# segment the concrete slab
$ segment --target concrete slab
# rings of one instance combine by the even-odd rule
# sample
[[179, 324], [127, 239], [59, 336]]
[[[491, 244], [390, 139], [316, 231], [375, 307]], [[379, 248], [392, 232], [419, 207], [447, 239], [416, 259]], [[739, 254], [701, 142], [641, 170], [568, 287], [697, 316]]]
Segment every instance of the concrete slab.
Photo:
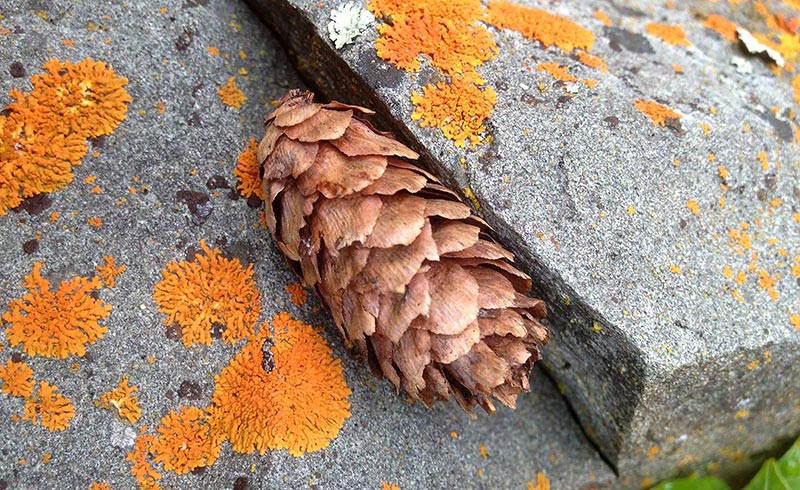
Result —
[[[524, 488], [540, 471], [548, 476], [554, 489], [609, 488], [615, 477], [582, 433], [552, 382], [538, 371], [534, 378], [535, 392], [520, 399], [518, 409], [472, 420], [453, 404], [426, 410], [395, 395], [387, 382], [376, 382], [361, 361], [344, 349], [333, 324], [312, 298], [304, 308], [294, 307], [283, 287], [297, 281], [259, 222], [258, 209], [249, 207], [244, 199], [230, 199], [228, 186], [236, 186], [232, 170], [249, 137], [259, 137], [264, 115], [288, 88], [302, 86], [276, 40], [243, 3], [220, 0], [171, 0], [155, 4], [150, 2], [36, 1], [13, 0], [0, 6], [0, 71], [0, 107], [10, 102], [9, 89], [30, 90], [29, 80], [50, 57], [77, 62], [88, 56], [108, 63], [118, 75], [127, 77], [131, 101], [127, 118], [113, 134], [94, 142], [71, 184], [0, 218], [0, 311], [24, 292], [21, 283], [35, 261], [46, 262], [45, 276], [53, 280], [92, 275], [106, 253], [127, 267], [113, 289], [103, 288], [99, 297], [112, 307], [107, 334], [89, 348], [85, 358], [52, 359], [21, 356], [33, 369], [35, 379], [51, 382], [75, 405], [76, 416], [65, 431], [53, 433], [15, 418], [22, 415], [24, 400], [0, 393], [0, 488], [45, 488], [86, 489], [92, 481], [107, 481], [114, 489], [136, 487], [125, 457], [140, 426], [155, 427], [163, 415], [184, 405], [206, 406], [213, 392], [213, 378], [239, 348], [215, 340], [212, 346], [188, 348], [169, 338], [151, 295], [164, 265], [184, 257], [202, 239], [255, 266], [255, 279], [264, 299], [260, 322], [283, 310], [316, 325], [325, 325], [325, 337], [343, 363], [353, 414], [327, 449], [297, 458], [278, 450], [261, 456], [233, 454], [226, 443], [215, 465], [186, 476], [164, 473], [163, 488], [262, 488], [377, 489], [385, 482], [404, 488]], [[134, 427], [121, 423], [112, 413], [94, 405], [102, 393], [114, 387], [124, 374], [139, 388], [143, 417]], [[239, 110], [224, 106], [216, 92], [231, 76], [248, 99]], [[0, 364], [19, 355], [20, 349], [9, 347], [4, 326], [0, 330]], [[194, 214], [182, 198], [196, 196]], [[87, 224], [91, 216], [103, 219], [100, 228]], [[192, 391], [180, 390], [185, 382], [194, 383]]]
[[[592, 439], [622, 475], [621, 485], [637, 487], [681, 471], [707, 470], [734, 478], [750, 472], [763, 456], [800, 431], [800, 337], [797, 323], [800, 297], [796, 266], [800, 251], [798, 174], [795, 111], [789, 72], [776, 76], [769, 64], [702, 24], [709, 13], [721, 14], [755, 32], [765, 32], [777, 38], [780, 25], [799, 15], [779, 2], [764, 2], [771, 13], [760, 13], [754, 4], [691, 2], [668, 3], [591, 1], [569, 2], [518, 1], [566, 17], [595, 34], [593, 53], [606, 61], [608, 72], [592, 69], [554, 47], [547, 48], [515, 32], [490, 28], [500, 52], [477, 70], [497, 93], [497, 103], [486, 125], [490, 142], [469, 150], [459, 149], [437, 129], [421, 127], [411, 120], [413, 91], [445, 78], [425, 59], [419, 73], [407, 73], [376, 57], [377, 28], [370, 28], [352, 43], [336, 51], [328, 38], [327, 26], [335, 2], [247, 0], [288, 44], [292, 56], [309, 81], [339, 100], [379, 107], [383, 118], [427, 156], [429, 167], [452, 185], [473, 191], [481, 211], [525, 265], [552, 308], [553, 340], [545, 351], [545, 363]], [[633, 105], [637, 99], [657, 102], [678, 112], [682, 117], [657, 127]], [[684, 29], [689, 46], [670, 44], [648, 32], [648, 23], [676, 24]], [[596, 80], [597, 86], [559, 81], [536, 67], [545, 61], [565, 66], [578, 78]], [[744, 58], [748, 68], [732, 64], [733, 57]], [[761, 151], [768, 161], [762, 169]]]

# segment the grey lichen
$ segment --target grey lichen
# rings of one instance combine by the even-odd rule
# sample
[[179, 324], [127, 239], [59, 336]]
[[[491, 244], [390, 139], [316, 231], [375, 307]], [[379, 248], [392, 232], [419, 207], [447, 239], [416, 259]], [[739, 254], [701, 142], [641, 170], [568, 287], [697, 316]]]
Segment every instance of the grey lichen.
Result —
[[329, 36], [336, 49], [340, 49], [346, 45], [351, 43], [371, 25], [375, 20], [374, 16], [370, 12], [353, 2], [347, 2], [332, 10], [331, 15], [331, 19], [327, 27]]

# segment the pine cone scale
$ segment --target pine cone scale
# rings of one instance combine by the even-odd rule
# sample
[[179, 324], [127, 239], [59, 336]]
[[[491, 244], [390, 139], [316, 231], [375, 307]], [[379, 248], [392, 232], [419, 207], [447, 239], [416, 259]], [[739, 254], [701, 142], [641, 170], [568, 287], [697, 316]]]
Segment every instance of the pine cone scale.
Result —
[[256, 154], [263, 171], [266, 222], [281, 251], [299, 267], [305, 285], [316, 288], [347, 343], [358, 347], [372, 370], [423, 403], [453, 399], [469, 413], [476, 404], [491, 412], [495, 410], [493, 399], [513, 408], [519, 393], [529, 390], [528, 375], [550, 333], [539, 321], [546, 315], [543, 301], [527, 297], [532, 280], [512, 265], [513, 255], [491, 238], [489, 226], [428, 172], [411, 163], [418, 154], [354, 114], [371, 114], [370, 109], [334, 102], [326, 104], [313, 103], [313, 94], [293, 91], [283, 98], [279, 107], [265, 119], [266, 131]]

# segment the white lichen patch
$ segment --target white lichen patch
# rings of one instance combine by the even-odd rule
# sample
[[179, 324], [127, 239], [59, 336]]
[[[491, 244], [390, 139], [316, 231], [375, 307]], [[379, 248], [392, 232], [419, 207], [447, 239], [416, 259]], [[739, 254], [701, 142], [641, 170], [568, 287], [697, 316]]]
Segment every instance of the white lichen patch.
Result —
[[339, 49], [352, 42], [370, 26], [375, 20], [373, 14], [352, 2], [348, 2], [332, 10], [331, 15], [331, 19], [327, 27], [330, 39], [334, 44], [335, 48]]

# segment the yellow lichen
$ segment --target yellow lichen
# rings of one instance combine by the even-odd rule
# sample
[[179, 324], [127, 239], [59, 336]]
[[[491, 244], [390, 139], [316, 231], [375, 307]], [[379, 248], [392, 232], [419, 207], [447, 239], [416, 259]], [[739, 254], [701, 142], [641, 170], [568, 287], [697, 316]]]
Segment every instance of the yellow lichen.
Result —
[[158, 435], [153, 442], [150, 450], [154, 456], [154, 461], [162, 464], [166, 471], [173, 471], [177, 474], [184, 474], [197, 468], [209, 466], [215, 462], [220, 450], [220, 441], [212, 437], [211, 431], [204, 411], [200, 408], [183, 406], [179, 412], [172, 411], [161, 419], [160, 425], [157, 429]]
[[351, 393], [345, 382], [340, 361], [333, 357], [331, 350], [317, 330], [284, 312], [273, 317], [274, 336], [270, 336], [267, 326], [262, 326], [260, 333], [252, 337], [244, 347], [215, 378], [216, 385], [209, 411], [212, 430], [222, 438], [230, 440], [234, 451], [245, 453], [257, 451], [263, 454], [267, 449], [286, 449], [295, 456], [325, 448], [338, 433], [350, 414], [348, 397]]
[[676, 120], [682, 117], [680, 114], [665, 106], [653, 101], [646, 101], [639, 99], [634, 101], [634, 106], [642, 113], [651, 119], [653, 125], [665, 126], [668, 120]]
[[238, 87], [236, 84], [235, 77], [230, 77], [226, 83], [218, 89], [217, 93], [222, 102], [226, 105], [233, 108], [238, 109], [243, 105], [247, 98], [244, 94]]
[[648, 33], [661, 39], [668, 44], [684, 46], [687, 47], [692, 45], [686, 38], [684, 30], [679, 26], [675, 26], [656, 23], [649, 23], [645, 25]]
[[106, 409], [114, 411], [121, 419], [126, 420], [132, 424], [136, 423], [143, 414], [138, 402], [138, 397], [133, 393], [138, 390], [138, 387], [129, 384], [127, 378], [122, 378], [119, 383], [117, 388], [102, 395], [100, 399], [101, 406]]
[[2, 319], [9, 324], [6, 330], [6, 335], [13, 348], [21, 344], [25, 354], [62, 358], [72, 355], [84, 356], [87, 343], [91, 344], [104, 336], [108, 329], [97, 322], [109, 316], [111, 308], [100, 300], [92, 297], [92, 292], [100, 288], [101, 284], [98, 278], [87, 279], [83, 277], [76, 277], [67, 281], [62, 281], [57, 291], [50, 291], [50, 282], [43, 278], [40, 272], [44, 264], [36, 261], [30, 274], [24, 277], [23, 286], [29, 291], [21, 298], [11, 300], [7, 311], [3, 314]]
[[473, 147], [482, 141], [481, 134], [486, 130], [484, 122], [491, 114], [497, 99], [496, 93], [492, 87], [480, 88], [486, 82], [475, 73], [474, 77], [456, 77], [449, 83], [441, 82], [423, 87], [422, 94], [414, 92], [410, 98], [416, 107], [411, 116], [412, 120], [419, 121], [421, 127], [434, 127], [440, 129], [446, 137], [454, 141], [457, 147], [465, 147], [468, 141]]
[[590, 31], [563, 17], [543, 10], [528, 7], [503, 1], [490, 1], [488, 7], [488, 22], [496, 27], [509, 29], [519, 32], [529, 39], [535, 39], [546, 47], [555, 46], [568, 54], [575, 49], [591, 50], [594, 40], [594, 34]]
[[98, 274], [108, 288], [114, 288], [116, 281], [116, 277], [125, 271], [126, 267], [125, 265], [117, 266], [114, 257], [107, 255], [103, 255], [104, 264], [96, 266]]
[[0, 389], [2, 392], [12, 396], [26, 398], [32, 395], [34, 387], [33, 372], [31, 368], [23, 362], [15, 362], [9, 359], [5, 366], [0, 365]]
[[255, 139], [251, 138], [247, 146], [237, 158], [237, 164], [233, 172], [238, 181], [237, 188], [243, 197], [248, 198], [255, 196], [264, 201], [265, 197], [262, 185], [263, 180], [261, 176], [256, 154], [258, 145]]
[[183, 342], [187, 347], [196, 343], [210, 345], [212, 325], [223, 324], [222, 340], [232, 343], [252, 334], [261, 308], [261, 298], [254, 281], [252, 263], [245, 269], [238, 260], [225, 258], [218, 249], [210, 249], [202, 239], [199, 245], [205, 254], [197, 254], [193, 261], [172, 261], [162, 271], [162, 280], [156, 284], [153, 296], [160, 312], [169, 315], [163, 320], [164, 325], [178, 324], [181, 328]]
[[38, 393], [34, 396], [28, 398], [25, 403], [23, 420], [27, 420], [35, 425], [39, 425], [51, 431], [62, 430], [66, 429], [70, 421], [75, 415], [74, 408], [69, 399], [56, 392], [56, 387], [43, 380], [39, 385]]
[[693, 199], [688, 199], [685, 205], [686, 207], [692, 214], [697, 215], [700, 213], [700, 208], [698, 203], [697, 200]]

